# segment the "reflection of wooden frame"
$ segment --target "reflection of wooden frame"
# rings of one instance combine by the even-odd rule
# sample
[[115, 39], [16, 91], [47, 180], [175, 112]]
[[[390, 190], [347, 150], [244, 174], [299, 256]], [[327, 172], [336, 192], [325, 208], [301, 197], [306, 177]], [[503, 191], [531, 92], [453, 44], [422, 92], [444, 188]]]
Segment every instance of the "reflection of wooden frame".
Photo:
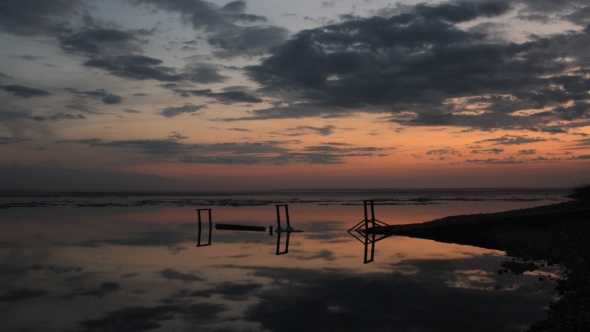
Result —
[[280, 252], [281, 234], [282, 232], [278, 232], [277, 235], [277, 240], [276, 255], [281, 255], [286, 254], [288, 253], [290, 234], [291, 236], [291, 232], [283, 232], [285, 233], [286, 233], [286, 240], [285, 247], [284, 251]]
[[[198, 236], [197, 243], [196, 247], [207, 246], [211, 245], [212, 231], [212, 223], [211, 210], [213, 209], [195, 209], [198, 213]], [[201, 216], [201, 211], [208, 211], [208, 222], [209, 226], [208, 241], [206, 244], [201, 244], [202, 223]]]
[[[387, 226], [387, 224], [376, 219], [375, 220], [374, 208], [374, 204], [373, 200], [364, 200], [364, 219], [348, 230], [348, 233], [364, 244], [364, 264], [369, 263], [374, 261], [375, 243], [389, 236], [386, 235], [380, 235], [378, 236], [374, 233], [369, 234], [368, 230], [373, 228]], [[370, 202], [371, 219], [368, 218], [368, 210], [369, 204]], [[369, 256], [369, 244], [371, 246], [370, 259]]]

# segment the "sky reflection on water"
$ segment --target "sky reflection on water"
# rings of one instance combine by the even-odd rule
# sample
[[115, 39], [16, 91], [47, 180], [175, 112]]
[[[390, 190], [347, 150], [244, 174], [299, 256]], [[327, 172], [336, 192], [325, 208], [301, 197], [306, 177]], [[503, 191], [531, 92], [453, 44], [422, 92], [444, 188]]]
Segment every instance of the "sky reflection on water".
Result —
[[[540, 282], [535, 272], [519, 276], [496, 273], [505, 258], [503, 252], [416, 239], [393, 237], [376, 243], [375, 262], [363, 265], [363, 246], [345, 231], [362, 219], [362, 206], [293, 204], [289, 206], [292, 226], [306, 232], [290, 234], [289, 254], [276, 256], [276, 234], [213, 230], [212, 246], [195, 248], [197, 231], [195, 207], [163, 206], [86, 208], [68, 207], [4, 209], [0, 215], [0, 224], [3, 230], [0, 240], [0, 320], [5, 331], [302, 331], [518, 331], [545, 316], [544, 310], [556, 295], [553, 283], [547, 280]], [[376, 206], [377, 218], [389, 223], [404, 223], [428, 220], [453, 214], [506, 210], [544, 204], [537, 202], [454, 202], [443, 205], [408, 206]], [[269, 205], [247, 207], [213, 206], [213, 222], [234, 223], [265, 226], [276, 225], [275, 206]]]

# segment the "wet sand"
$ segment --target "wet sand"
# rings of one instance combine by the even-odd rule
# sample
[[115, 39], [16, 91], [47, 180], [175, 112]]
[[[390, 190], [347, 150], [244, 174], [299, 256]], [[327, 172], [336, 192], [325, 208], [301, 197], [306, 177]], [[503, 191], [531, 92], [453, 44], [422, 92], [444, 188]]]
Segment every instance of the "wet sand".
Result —
[[[559, 301], [550, 304], [547, 319], [531, 324], [529, 331], [590, 331], [590, 200], [567, 202], [533, 208], [498, 213], [452, 216], [423, 223], [407, 225], [399, 225], [375, 228], [371, 232], [379, 234], [404, 236], [434, 240], [441, 242], [463, 244], [504, 251], [510, 256], [519, 258], [514, 264], [507, 264], [497, 273], [531, 271], [541, 264], [556, 265], [561, 266], [563, 271], [563, 279], [557, 279], [557, 289], [561, 295]], [[539, 280], [542, 281], [548, 278], [540, 275]]]

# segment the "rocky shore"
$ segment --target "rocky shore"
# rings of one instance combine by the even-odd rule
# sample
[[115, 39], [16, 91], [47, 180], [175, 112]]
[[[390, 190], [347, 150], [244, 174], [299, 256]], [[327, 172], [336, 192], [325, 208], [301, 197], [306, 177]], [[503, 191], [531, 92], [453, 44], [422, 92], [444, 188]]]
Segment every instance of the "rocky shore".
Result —
[[[377, 234], [394, 235], [431, 239], [436, 241], [469, 245], [505, 251], [508, 256], [519, 258], [523, 266], [546, 264], [562, 266], [564, 279], [557, 279], [560, 301], [550, 304], [547, 318], [531, 325], [528, 331], [590, 331], [590, 200], [578, 200], [569, 202], [527, 209], [510, 211], [499, 213], [453, 216], [418, 224], [389, 226], [376, 228], [371, 231]], [[510, 266], [506, 266], [506, 271], [510, 270]]]

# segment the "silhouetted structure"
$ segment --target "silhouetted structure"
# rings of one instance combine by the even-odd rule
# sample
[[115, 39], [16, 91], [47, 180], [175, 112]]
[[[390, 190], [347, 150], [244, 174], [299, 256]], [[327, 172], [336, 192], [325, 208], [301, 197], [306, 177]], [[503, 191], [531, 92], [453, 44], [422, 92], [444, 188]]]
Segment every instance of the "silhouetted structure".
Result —
[[265, 232], [266, 232], [266, 228], [262, 226], [239, 225], [228, 224], [216, 224], [214, 229], [221, 230], [229, 230], [244, 231]]
[[[293, 229], [290, 224], [289, 213], [287, 204], [280, 205], [276, 205], [277, 219], [277, 227], [275, 232], [277, 233], [277, 242], [276, 255], [288, 254], [290, 234], [293, 232], [301, 232], [303, 231]], [[207, 246], [211, 245], [212, 231], [212, 224], [211, 209], [195, 209], [198, 213], [198, 240], [197, 247]], [[246, 231], [261, 232], [266, 232], [266, 228], [262, 226], [243, 225], [225, 224], [216, 224], [214, 229], [221, 230]], [[209, 232], [208, 237], [208, 242], [203, 244], [201, 243], [202, 231], [202, 224], [201, 211], [208, 211]], [[282, 229], [281, 225], [281, 215], [280, 207], [284, 207], [287, 227]], [[284, 250], [281, 251], [281, 233], [286, 233], [286, 240]], [[269, 228], [269, 234], [273, 236], [273, 227], [272, 224]]]
[[[348, 230], [348, 233], [364, 244], [364, 264], [369, 263], [374, 261], [375, 243], [389, 236], [386, 235], [379, 235], [372, 232], [370, 234], [368, 231], [375, 228], [389, 226], [385, 223], [376, 219], [374, 212], [374, 204], [373, 200], [364, 200], [364, 219]], [[370, 202], [371, 219], [368, 218], [368, 203]], [[369, 259], [369, 244], [371, 248]]]
[[[198, 213], [198, 238], [197, 240], [198, 242], [196, 246], [198, 247], [211, 245], [212, 231], [212, 220], [211, 213], [212, 209], [195, 209]], [[201, 244], [202, 224], [201, 215], [201, 211], [208, 211], [208, 222], [209, 226], [208, 241], [206, 244]]]
[[291, 232], [283, 232], [286, 233], [286, 239], [285, 246], [283, 251], [280, 251], [281, 237], [282, 233], [278, 231], [277, 236], [277, 240], [276, 255], [281, 255], [289, 253], [288, 248], [289, 250], [289, 243]]

